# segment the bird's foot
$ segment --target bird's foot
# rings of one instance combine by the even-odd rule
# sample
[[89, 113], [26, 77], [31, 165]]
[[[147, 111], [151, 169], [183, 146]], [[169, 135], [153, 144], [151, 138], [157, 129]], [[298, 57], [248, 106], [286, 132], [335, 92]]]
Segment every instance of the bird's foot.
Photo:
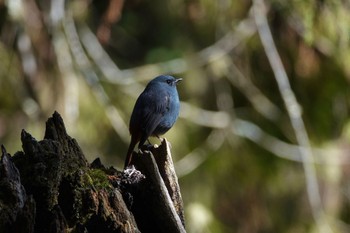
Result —
[[158, 136], [157, 135], [158, 138], [161, 142], [161, 144], [166, 143], [168, 144], [170, 149], [172, 148], [172, 146], [169, 140], [168, 142], [165, 137], [163, 138], [162, 138]]
[[[164, 138], [157, 135], [154, 135], [160, 140], [160, 144], [163, 144], [166, 140], [165, 136]], [[168, 142], [168, 143], [171, 149], [171, 145], [169, 141]], [[157, 145], [153, 146], [156, 147], [160, 147]]]
[[140, 149], [139, 147], [139, 152], [141, 152], [141, 153], [145, 151], [150, 151], [155, 147], [151, 144], [147, 144], [143, 145]]

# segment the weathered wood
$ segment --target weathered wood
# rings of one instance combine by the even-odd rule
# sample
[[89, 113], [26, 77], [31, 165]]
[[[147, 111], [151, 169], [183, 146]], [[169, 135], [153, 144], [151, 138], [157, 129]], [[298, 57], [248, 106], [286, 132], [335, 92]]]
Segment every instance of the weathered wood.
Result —
[[24, 188], [21, 183], [19, 171], [11, 160], [10, 156], [2, 145], [2, 156], [0, 162], [0, 232], [5, 233], [17, 232], [18, 233], [30, 233], [34, 232], [34, 222], [36, 210], [35, 207], [35, 202], [32, 196], [28, 196]]
[[180, 188], [172, 159], [170, 147], [171, 147], [170, 143], [164, 138], [160, 146], [156, 148], [154, 146], [151, 150], [156, 160], [159, 171], [164, 182], [173, 203], [176, 211], [179, 216], [184, 227], [185, 225], [184, 210], [182, 198]]
[[[18, 183], [16, 191], [24, 199], [25, 193], [31, 197], [35, 212], [24, 218], [33, 229], [27, 228], [23, 232], [47, 233], [56, 232], [68, 232], [68, 230], [78, 232], [139, 232], [134, 218], [125, 204], [119, 189], [110, 184], [105, 173], [98, 169], [91, 169], [81, 149], [76, 141], [67, 135], [63, 121], [58, 113], [54, 113], [52, 117], [47, 121], [44, 141], [38, 141], [23, 129], [21, 136], [23, 152], [17, 152], [11, 159], [8, 155], [2, 156], [2, 163], [10, 167], [19, 174], [17, 179], [12, 174], [9, 179], [7, 174], [17, 173], [1, 172], [1, 179], [11, 183]], [[15, 227], [15, 219], [8, 224], [3, 220], [7, 217], [16, 214], [7, 206], [1, 206], [0, 213], [8, 213], [7, 216], [0, 215], [0, 225], [6, 224]], [[7, 204], [12, 194], [4, 189], [0, 189], [0, 202]], [[23, 205], [16, 204], [23, 208]]]
[[[89, 164], [77, 142], [67, 134], [63, 121], [59, 114], [55, 112], [52, 117], [47, 120], [44, 140], [38, 141], [23, 129], [21, 136], [23, 151], [17, 152], [12, 158], [2, 146], [2, 155], [0, 163], [0, 233], [16, 232], [21, 233], [55, 233], [66, 232], [89, 233], [102, 232], [106, 233], [125, 232], [185, 232], [182, 202], [176, 175], [173, 167], [167, 142], [163, 141], [162, 145], [158, 148], [152, 148], [152, 152], [145, 152], [135, 153], [135, 165], [138, 170], [131, 168], [121, 172], [111, 167], [107, 169], [98, 159]], [[158, 166], [152, 154], [156, 155]]]
[[[132, 195], [134, 198], [134, 202], [131, 209], [134, 214], [139, 227], [142, 233], [151, 232], [163, 232], [174, 233], [185, 232], [181, 194], [178, 184], [176, 175], [172, 176], [170, 170], [174, 171], [170, 154], [169, 143], [164, 139], [160, 147], [155, 147], [151, 148], [152, 152], [148, 151], [135, 153], [132, 158], [131, 164], [135, 166], [146, 178], [140, 181], [137, 186], [133, 188]], [[159, 158], [160, 165], [163, 166], [160, 170], [155, 159], [153, 153]], [[165, 177], [167, 172], [171, 176]]]

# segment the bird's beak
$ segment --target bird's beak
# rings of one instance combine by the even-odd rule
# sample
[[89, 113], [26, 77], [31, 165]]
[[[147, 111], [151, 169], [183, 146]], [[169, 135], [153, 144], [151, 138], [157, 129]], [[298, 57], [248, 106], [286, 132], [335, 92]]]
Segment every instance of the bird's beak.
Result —
[[182, 78], [179, 78], [175, 80], [175, 82], [176, 84], [181, 81], [182, 81]]

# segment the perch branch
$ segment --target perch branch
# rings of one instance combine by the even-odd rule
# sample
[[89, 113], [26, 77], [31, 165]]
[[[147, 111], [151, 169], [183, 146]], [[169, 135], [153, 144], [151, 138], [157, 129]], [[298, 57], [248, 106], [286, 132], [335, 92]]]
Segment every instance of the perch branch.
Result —
[[141, 232], [160, 232], [179, 233], [186, 232], [184, 226], [184, 222], [183, 205], [180, 190], [170, 154], [169, 143], [164, 139], [162, 143], [158, 148], [154, 147], [149, 151], [139, 151], [138, 153], [134, 153], [131, 163], [133, 165], [144, 174], [146, 178], [136, 187], [132, 194], [135, 200], [132, 206], [132, 210]]

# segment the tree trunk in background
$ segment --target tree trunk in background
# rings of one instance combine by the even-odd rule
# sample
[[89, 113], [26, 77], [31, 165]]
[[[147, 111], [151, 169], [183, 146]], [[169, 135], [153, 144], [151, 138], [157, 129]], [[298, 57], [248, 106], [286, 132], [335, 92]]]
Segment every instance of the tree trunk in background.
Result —
[[18, 152], [12, 157], [8, 154], [3, 146], [0, 164], [0, 232], [32, 233], [77, 232], [91, 233], [98, 232], [185, 232], [183, 206], [179, 187], [171, 158], [168, 141], [163, 140], [161, 146], [139, 154], [134, 153], [132, 164], [134, 165], [122, 172], [112, 168], [106, 169], [97, 158], [92, 164], [88, 163], [76, 140], [67, 135], [63, 121], [58, 113], [54, 113], [52, 117], [47, 121], [44, 140], [38, 142], [28, 133], [23, 130], [21, 136], [23, 152]]

